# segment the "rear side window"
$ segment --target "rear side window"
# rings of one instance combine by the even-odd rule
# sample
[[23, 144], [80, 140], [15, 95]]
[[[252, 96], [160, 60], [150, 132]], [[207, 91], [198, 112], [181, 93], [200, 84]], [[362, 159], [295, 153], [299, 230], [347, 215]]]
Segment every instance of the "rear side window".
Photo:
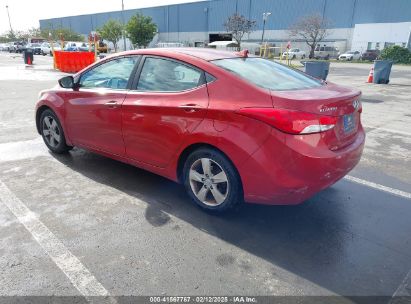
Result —
[[137, 90], [147, 91], [168, 92], [174, 92], [187, 90], [195, 88], [203, 83], [203, 75], [202, 71], [192, 68], [182, 63], [175, 61], [166, 59], [149, 57], [146, 58], [138, 81]]
[[229, 59], [224, 59], [211, 61], [216, 65], [260, 87], [272, 90], [292, 90], [312, 88], [321, 86], [323, 82], [309, 77], [304, 74], [303, 73], [280, 64], [261, 58], [231, 58]]

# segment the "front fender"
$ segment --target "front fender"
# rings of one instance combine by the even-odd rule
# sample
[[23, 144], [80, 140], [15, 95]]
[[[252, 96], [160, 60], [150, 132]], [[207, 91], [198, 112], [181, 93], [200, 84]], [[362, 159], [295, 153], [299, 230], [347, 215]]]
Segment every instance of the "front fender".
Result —
[[52, 110], [55, 113], [59, 120], [64, 132], [67, 145], [71, 145], [72, 143], [68, 135], [67, 128], [65, 121], [66, 114], [65, 110], [65, 106], [63, 97], [53, 92], [46, 92], [41, 95], [40, 99], [37, 103], [35, 109], [35, 119], [37, 131], [40, 135], [40, 118], [42, 111], [48, 108]]

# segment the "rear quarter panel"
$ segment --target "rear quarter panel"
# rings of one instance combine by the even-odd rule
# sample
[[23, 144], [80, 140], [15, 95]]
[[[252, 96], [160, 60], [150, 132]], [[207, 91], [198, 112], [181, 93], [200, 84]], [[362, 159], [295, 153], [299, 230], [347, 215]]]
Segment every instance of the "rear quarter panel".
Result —
[[197, 128], [187, 136], [182, 145], [175, 158], [175, 162], [171, 166], [171, 172], [177, 172], [178, 159], [181, 154], [186, 148], [196, 144], [207, 144], [215, 147], [223, 152], [231, 161], [237, 169], [267, 140], [270, 135], [271, 127], [259, 121], [237, 114], [236, 111], [241, 108], [248, 107], [273, 107], [269, 90], [260, 89], [229, 73], [219, 69], [214, 69], [207, 64], [206, 71], [214, 76], [217, 79], [207, 85], [209, 97], [209, 107], [205, 118]]

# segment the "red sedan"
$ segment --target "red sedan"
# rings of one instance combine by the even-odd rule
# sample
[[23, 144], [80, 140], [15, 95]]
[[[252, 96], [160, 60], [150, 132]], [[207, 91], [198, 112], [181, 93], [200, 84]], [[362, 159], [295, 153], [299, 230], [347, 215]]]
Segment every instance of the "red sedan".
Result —
[[262, 58], [247, 56], [246, 52], [234, 53], [205, 49], [176, 49], [147, 49], [121, 53], [97, 62], [75, 75], [60, 79], [59, 86], [41, 93], [36, 109], [37, 129], [49, 149], [55, 153], [64, 153], [76, 146], [137, 166], [183, 184], [192, 200], [203, 209], [220, 212], [236, 205], [243, 201], [267, 204], [298, 204], [342, 178], [360, 161], [366, 135], [360, 122], [361, 106], [359, 91], [314, 79], [301, 72]]

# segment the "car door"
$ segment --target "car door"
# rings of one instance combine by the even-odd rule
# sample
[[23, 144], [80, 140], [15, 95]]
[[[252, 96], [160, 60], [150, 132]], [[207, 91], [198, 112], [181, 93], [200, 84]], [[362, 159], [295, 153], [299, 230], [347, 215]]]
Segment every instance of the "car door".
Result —
[[146, 56], [140, 65], [140, 73], [133, 90], [129, 91], [123, 105], [123, 135], [126, 148], [126, 155], [135, 160], [160, 167], [166, 167], [181, 145], [184, 137], [195, 129], [205, 117], [208, 105], [208, 95], [204, 71], [180, 61], [161, 57]]
[[65, 96], [66, 122], [69, 136], [75, 145], [88, 147], [106, 152], [112, 154], [121, 156], [125, 156], [125, 148], [121, 129], [122, 123], [121, 119], [122, 114], [121, 109], [127, 91], [132, 82], [139, 56], [125, 56], [114, 58], [90, 69], [81, 75], [78, 81], [78, 89], [67, 92]]

